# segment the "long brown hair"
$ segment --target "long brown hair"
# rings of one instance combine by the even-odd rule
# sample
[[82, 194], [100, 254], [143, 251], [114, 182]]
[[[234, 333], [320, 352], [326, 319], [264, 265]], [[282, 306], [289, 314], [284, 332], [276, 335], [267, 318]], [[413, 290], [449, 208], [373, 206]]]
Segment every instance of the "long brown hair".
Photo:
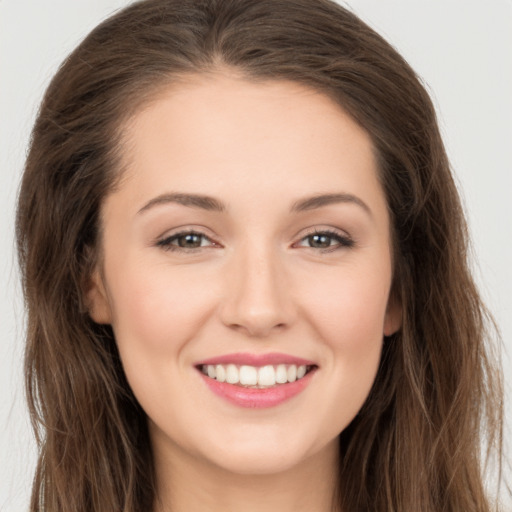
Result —
[[127, 384], [110, 327], [95, 324], [88, 315], [83, 293], [97, 258], [101, 235], [100, 204], [121, 177], [122, 129], [131, 116], [163, 88], [185, 76], [229, 67], [250, 80], [291, 80], [323, 92], [340, 104], [371, 136], [379, 162], [380, 179], [388, 201], [394, 241], [394, 300], [400, 300], [403, 313], [402, 330], [386, 339], [377, 379], [362, 410], [340, 437], [341, 462], [337, 506], [346, 511], [468, 512], [492, 510], [483, 488], [482, 438], [501, 455], [502, 395], [501, 378], [487, 334], [488, 317], [468, 270], [466, 225], [430, 98], [411, 68], [390, 45], [354, 15], [330, 0], [148, 0], [135, 3], [98, 26], [66, 60], [48, 88], [35, 125], [20, 192], [17, 217], [17, 238], [28, 317], [25, 369], [28, 401], [40, 450], [31, 503], [32, 512], [138, 512], [151, 509], [155, 497], [153, 466], [145, 416]]

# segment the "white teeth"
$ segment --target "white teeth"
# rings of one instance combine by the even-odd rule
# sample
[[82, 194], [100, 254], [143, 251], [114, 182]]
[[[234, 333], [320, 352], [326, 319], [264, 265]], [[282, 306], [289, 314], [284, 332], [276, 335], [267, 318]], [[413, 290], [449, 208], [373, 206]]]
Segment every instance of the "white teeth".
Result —
[[239, 372], [237, 367], [233, 364], [228, 364], [226, 370], [226, 381], [230, 384], [235, 384], [239, 383]]
[[230, 384], [237, 384], [243, 386], [260, 388], [271, 387], [280, 384], [291, 383], [304, 377], [307, 372], [307, 365], [300, 365], [302, 366], [280, 364], [276, 366], [268, 365], [261, 367], [256, 367], [248, 365], [243, 365], [239, 367], [234, 364], [223, 365], [219, 364], [215, 365], [203, 365], [200, 370], [209, 377], [220, 382], [226, 382]]
[[276, 373], [276, 383], [282, 384], [287, 382], [287, 370], [286, 365], [282, 364], [277, 366]]
[[275, 371], [273, 366], [269, 365], [259, 368], [258, 373], [258, 384], [261, 386], [274, 386], [276, 382], [275, 379]]
[[226, 378], [226, 372], [225, 368], [221, 365], [217, 365], [216, 368], [216, 379], [220, 382], [225, 382]]
[[215, 378], [216, 376], [216, 367], [212, 365], [208, 365], [207, 370], [208, 376], [211, 378]]
[[256, 385], [258, 381], [258, 372], [256, 368], [251, 366], [244, 366], [246, 365], [240, 367], [239, 374], [239, 378], [240, 384], [245, 385]]

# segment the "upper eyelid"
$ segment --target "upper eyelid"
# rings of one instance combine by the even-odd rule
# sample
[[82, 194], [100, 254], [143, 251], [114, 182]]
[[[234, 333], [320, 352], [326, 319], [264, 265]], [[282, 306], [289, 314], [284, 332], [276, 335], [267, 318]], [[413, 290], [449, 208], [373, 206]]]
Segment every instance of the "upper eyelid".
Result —
[[338, 228], [326, 226], [320, 227], [314, 226], [300, 231], [296, 234], [294, 238], [301, 240], [309, 236], [317, 234], [327, 234], [331, 236], [337, 236], [341, 238], [354, 240], [353, 239], [352, 235], [345, 230]]
[[[304, 228], [295, 234], [293, 238], [297, 238], [302, 233], [301, 238], [320, 233], [320, 234], [327, 233], [340, 236], [351, 237], [348, 232], [339, 228], [325, 226], [325, 227], [312, 226], [308, 228]], [[174, 228], [178, 231], [172, 232], [175, 230], [167, 230], [164, 234], [157, 237], [157, 240], [169, 238], [176, 236], [188, 234], [198, 234], [206, 237], [207, 238], [212, 238], [212, 235], [205, 232], [203, 227], [185, 227], [183, 228]]]
[[215, 241], [212, 237], [198, 230], [185, 230], [170, 234], [159, 237], [156, 241], [156, 245], [161, 245], [166, 242], [176, 239], [180, 237], [192, 234], [201, 236], [208, 240], [213, 244], [220, 245], [219, 243]]
[[315, 229], [310, 232], [302, 236], [298, 240], [298, 242], [294, 242], [294, 245], [303, 241], [307, 238], [316, 235], [326, 235], [334, 239], [338, 239], [341, 244], [346, 246], [350, 245], [351, 246], [355, 244], [355, 240], [352, 236], [345, 232], [340, 232], [336, 230], [330, 229]]
[[192, 225], [190, 226], [182, 226], [175, 228], [169, 229], [164, 232], [160, 235], [155, 238], [155, 242], [157, 242], [171, 238], [185, 235], [190, 234], [195, 234], [203, 236], [215, 242], [215, 235], [211, 234], [210, 230], [202, 226], [196, 226]]

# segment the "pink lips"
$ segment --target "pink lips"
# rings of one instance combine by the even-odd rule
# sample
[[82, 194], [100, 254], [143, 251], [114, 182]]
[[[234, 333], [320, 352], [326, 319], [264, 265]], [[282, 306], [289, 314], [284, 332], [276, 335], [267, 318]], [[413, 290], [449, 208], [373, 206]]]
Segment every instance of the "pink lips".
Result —
[[[202, 379], [212, 392], [237, 406], [247, 408], [266, 408], [276, 406], [296, 396], [308, 386], [315, 372], [315, 368], [297, 381], [263, 389], [249, 388], [218, 381], [200, 373]], [[277, 364], [316, 366], [314, 362], [285, 354], [278, 353], [258, 354], [236, 353], [212, 358], [198, 362], [195, 366], [199, 369], [204, 365], [229, 364], [254, 366], [259, 367], [267, 365], [279, 365]]]
[[315, 365], [315, 363], [311, 361], [281, 353], [254, 354], [244, 353], [233, 353], [197, 362], [195, 366], [205, 365], [228, 364], [258, 366], [285, 364], [306, 365]]

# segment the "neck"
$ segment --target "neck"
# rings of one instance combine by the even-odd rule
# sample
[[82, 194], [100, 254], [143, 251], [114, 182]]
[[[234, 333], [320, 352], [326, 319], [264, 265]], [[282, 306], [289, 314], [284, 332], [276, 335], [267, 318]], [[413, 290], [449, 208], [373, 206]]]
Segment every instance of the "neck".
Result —
[[202, 461], [182, 451], [177, 447], [172, 447], [167, 454], [160, 453], [154, 458], [157, 478], [157, 497], [154, 512], [186, 512], [198, 510], [206, 512], [240, 512], [266, 512], [270, 510], [279, 510], [279, 512], [333, 512], [338, 509], [332, 506], [336, 485], [336, 477], [338, 470], [338, 444], [336, 439], [331, 444], [298, 465], [278, 473], [266, 474], [237, 474], [215, 465]]

